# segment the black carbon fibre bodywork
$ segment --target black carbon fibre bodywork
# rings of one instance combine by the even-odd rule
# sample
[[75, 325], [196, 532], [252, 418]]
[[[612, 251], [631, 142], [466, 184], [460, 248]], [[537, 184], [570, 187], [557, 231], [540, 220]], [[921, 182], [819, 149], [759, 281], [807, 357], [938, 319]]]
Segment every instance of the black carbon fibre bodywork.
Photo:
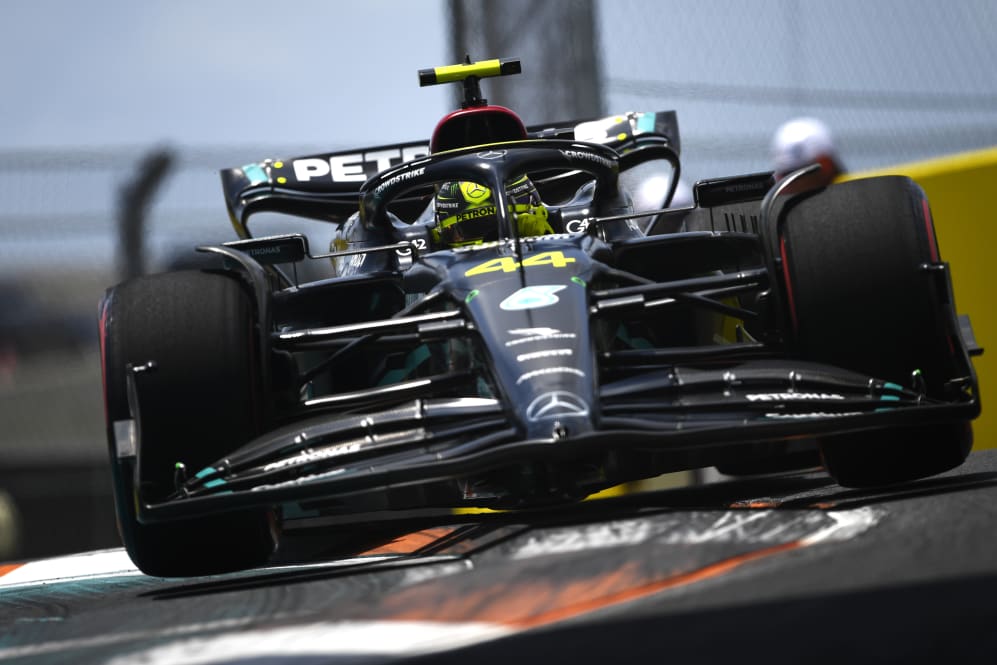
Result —
[[[677, 167], [677, 139], [660, 130], [675, 117], [651, 113], [648, 130], [619, 144], [583, 142], [556, 130], [527, 141], [479, 146], [432, 155], [420, 154], [415, 144], [257, 164], [222, 172], [227, 199], [235, 228], [246, 238], [248, 216], [268, 209], [325, 220], [336, 226], [335, 250], [322, 255], [295, 234], [205, 249], [225, 255], [229, 272], [246, 282], [258, 311], [259, 359], [271, 395], [265, 409], [268, 431], [215, 462], [177, 477], [175, 491], [163, 500], [139, 496], [138, 519], [147, 524], [254, 507], [284, 506], [286, 514], [348, 514], [434, 506], [527, 507], [577, 499], [621, 482], [763, 454], [769, 458], [815, 448], [814, 440], [825, 435], [972, 420], [980, 411], [975, 374], [956, 319], [947, 269], [941, 261], [926, 267], [950, 331], [951, 375], [933, 378], [931, 392], [910, 377], [882, 376], [817, 361], [799, 352], [789, 312], [791, 303], [779, 245], [779, 216], [788, 204], [765, 175], [706, 182], [701, 194], [711, 205], [678, 211], [634, 211], [620, 173], [661, 159]], [[461, 248], [434, 247], [420, 215], [437, 183], [454, 179], [479, 181], [498, 196], [498, 240]], [[522, 239], [505, 204], [503, 183], [527, 173], [564, 204], [549, 207], [558, 234]], [[303, 259], [334, 264], [334, 276], [302, 284], [287, 269]], [[146, 370], [131, 376], [133, 420], [140, 423], [144, 391], [158, 376]], [[142, 427], [133, 427], [135, 456], [118, 453], [142, 488]], [[373, 176], [343, 157], [373, 155], [360, 163], [388, 163]], [[338, 168], [347, 180], [312, 181]], [[718, 228], [718, 219], [742, 219], [740, 227]], [[644, 229], [633, 223], [639, 212], [652, 220]]]

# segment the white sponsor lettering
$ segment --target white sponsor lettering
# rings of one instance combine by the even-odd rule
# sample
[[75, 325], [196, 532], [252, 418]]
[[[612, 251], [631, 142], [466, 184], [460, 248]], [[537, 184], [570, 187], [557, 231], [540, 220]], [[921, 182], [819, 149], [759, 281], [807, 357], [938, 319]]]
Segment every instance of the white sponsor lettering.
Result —
[[354, 153], [330, 156], [327, 160], [316, 158], [294, 159], [293, 166], [296, 179], [300, 182], [307, 182], [315, 178], [329, 177], [333, 182], [364, 182], [369, 176], [387, 169], [395, 165], [430, 155], [428, 145], [406, 147], [401, 149], [393, 148], [372, 151], [364, 153]]
[[298, 486], [334, 477], [346, 472], [346, 468], [340, 467], [324, 472], [301, 476], [290, 480], [270, 484], [260, 485], [252, 487], [250, 491], [255, 492], [259, 492], [288, 487]]
[[514, 335], [523, 336], [519, 339], [516, 339], [505, 342], [505, 346], [509, 347], [521, 344], [553, 340], [561, 340], [574, 339], [578, 336], [574, 333], [564, 333], [557, 329], [546, 327], [538, 327], [534, 328], [525, 328], [508, 330], [509, 334]]
[[390, 178], [379, 185], [374, 191], [375, 195], [380, 195], [384, 190], [404, 181], [412, 179], [422, 175], [425, 173], [425, 167], [421, 168], [405, 171]]
[[247, 252], [251, 255], [276, 255], [281, 253], [281, 247], [269, 246], [265, 247], [249, 248]]
[[795, 413], [780, 413], [774, 412], [764, 414], [765, 418], [776, 419], [800, 419], [823, 418], [828, 418], [843, 417], [857, 415], [861, 415], [861, 412], [843, 412], [839, 413], [827, 412]]
[[293, 165], [296, 179], [301, 182], [306, 182], [315, 177], [327, 176], [330, 172], [330, 164], [325, 160], [313, 158], [307, 159], [302, 159], [294, 160]]
[[517, 362], [526, 362], [532, 360], [553, 357], [573, 356], [573, 350], [569, 348], [562, 348], [560, 349], [552, 349], [526, 353], [517, 356]]
[[598, 164], [608, 168], [613, 168], [617, 165], [611, 160], [596, 154], [586, 152], [577, 150], [564, 149], [560, 150], [561, 154], [570, 160], [579, 160], [586, 161]]
[[[428, 247], [427, 240], [423, 238], [411, 238], [407, 241], [418, 250], [426, 250]], [[396, 250], [396, 254], [399, 256], [410, 256], [412, 252], [411, 248], [404, 248]]]
[[758, 401], [786, 401], [809, 400], [841, 400], [845, 399], [844, 395], [828, 393], [806, 393], [788, 392], [786, 393], [775, 393], [747, 394], [746, 399], [751, 402]]
[[[363, 165], [363, 158], [361, 154], [357, 153], [339, 156], [334, 156], [329, 158], [330, 170], [330, 174], [333, 181], [340, 182], [362, 182], [366, 180]], [[378, 171], [384, 170], [378, 167]]]
[[561, 330], [548, 327], [533, 327], [531, 328], [523, 328], [508, 330], [509, 334], [525, 336], [552, 336], [561, 333]]
[[521, 241], [528, 241], [532, 243], [540, 243], [554, 241], [571, 239], [574, 236], [570, 233], [563, 233], [561, 234], [549, 234], [538, 236], [527, 236], [521, 237]]
[[346, 263], [348, 269], [357, 270], [357, 271], [361, 269], [365, 261], [367, 254], [357, 254], [351, 256]]
[[573, 333], [558, 333], [556, 334], [535, 336], [518, 339], [505, 342], [505, 346], [509, 347], [527, 343], [540, 342], [552, 340], [560, 340], [575, 339], [577, 336]]
[[318, 449], [310, 449], [302, 450], [296, 455], [278, 460], [264, 466], [264, 471], [274, 471], [304, 464], [311, 463], [335, 457], [354, 453], [369, 445], [374, 445], [375, 441], [371, 439], [356, 440]]
[[566, 367], [550, 367], [527, 372], [519, 377], [516, 382], [517, 385], [534, 378], [545, 375], [554, 374], [571, 374], [583, 377], [585, 376], [584, 372], [576, 368]]

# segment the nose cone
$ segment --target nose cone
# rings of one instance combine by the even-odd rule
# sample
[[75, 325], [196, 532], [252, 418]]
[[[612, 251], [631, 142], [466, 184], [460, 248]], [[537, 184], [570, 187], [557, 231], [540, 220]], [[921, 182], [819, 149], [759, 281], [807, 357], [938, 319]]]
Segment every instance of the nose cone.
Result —
[[588, 323], [585, 285], [567, 280], [567, 284], [531, 284], [524, 287], [519, 279], [512, 279], [504, 284], [492, 283], [470, 305], [483, 335], [490, 337], [487, 347], [491, 353], [496, 380], [529, 438], [562, 438], [576, 432], [592, 430], [594, 396], [594, 359]]

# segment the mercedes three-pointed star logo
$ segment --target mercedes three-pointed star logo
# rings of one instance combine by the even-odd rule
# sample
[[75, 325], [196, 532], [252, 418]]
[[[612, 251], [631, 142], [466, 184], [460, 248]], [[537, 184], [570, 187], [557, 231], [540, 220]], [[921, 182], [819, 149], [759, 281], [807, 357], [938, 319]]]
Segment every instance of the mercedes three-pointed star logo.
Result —
[[526, 411], [527, 420], [536, 421], [559, 417], [584, 417], [589, 415], [588, 405], [578, 396], [572, 393], [564, 391], [553, 391], [538, 396], [531, 402]]

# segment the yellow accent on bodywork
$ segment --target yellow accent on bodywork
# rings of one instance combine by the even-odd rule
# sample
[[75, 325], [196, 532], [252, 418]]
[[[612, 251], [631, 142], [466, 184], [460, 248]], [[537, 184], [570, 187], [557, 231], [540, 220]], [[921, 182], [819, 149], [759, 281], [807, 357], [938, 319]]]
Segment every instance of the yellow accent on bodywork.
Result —
[[501, 74], [501, 63], [499, 59], [493, 59], [467, 64], [462, 64], [434, 67], [437, 83], [443, 83], [457, 81], [461, 81], [471, 76], [485, 77], [498, 76]]

